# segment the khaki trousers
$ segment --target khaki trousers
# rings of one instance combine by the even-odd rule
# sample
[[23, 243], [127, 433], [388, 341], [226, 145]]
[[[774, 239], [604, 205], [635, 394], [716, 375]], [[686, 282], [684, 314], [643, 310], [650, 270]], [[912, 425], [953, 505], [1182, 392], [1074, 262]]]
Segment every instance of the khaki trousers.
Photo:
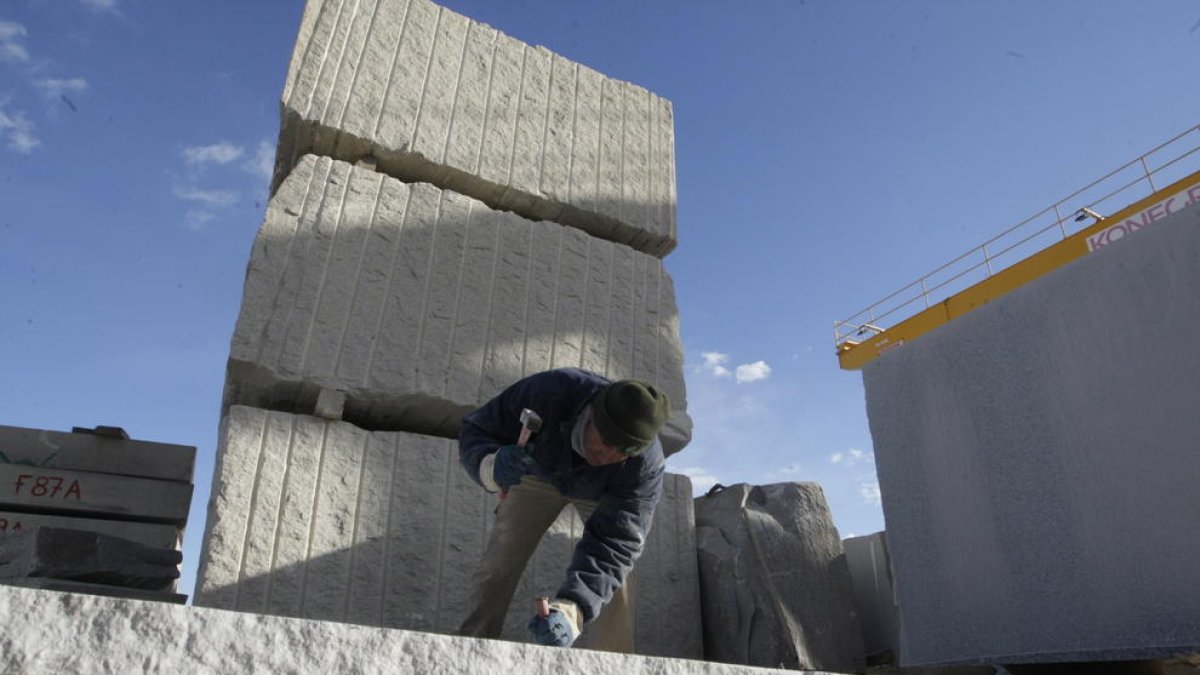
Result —
[[[585, 523], [599, 504], [594, 501], [570, 499], [561, 495], [554, 486], [533, 476], [525, 476], [520, 483], [509, 491], [507, 499], [499, 501], [496, 523], [490, 534], [480, 566], [474, 578], [475, 588], [466, 617], [458, 631], [460, 635], [498, 639], [521, 574], [543, 535], [567, 504], [573, 504]], [[627, 653], [634, 652], [631, 578], [626, 580], [595, 620], [585, 625], [582, 646], [600, 650]], [[530, 617], [533, 612], [530, 602]]]

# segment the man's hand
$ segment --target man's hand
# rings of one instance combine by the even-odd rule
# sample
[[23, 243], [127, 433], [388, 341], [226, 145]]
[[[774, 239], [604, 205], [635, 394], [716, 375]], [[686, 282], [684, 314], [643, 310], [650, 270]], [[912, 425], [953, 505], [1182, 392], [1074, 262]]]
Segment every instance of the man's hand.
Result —
[[527, 626], [536, 643], [546, 646], [570, 647], [578, 637], [580, 633], [581, 615], [577, 605], [572, 601], [559, 599], [550, 604], [549, 616], [543, 617], [536, 615], [530, 620]]
[[481, 465], [481, 482], [491, 491], [506, 491], [520, 482], [521, 478], [532, 470], [534, 461], [529, 452], [533, 446], [528, 444], [525, 448], [515, 445], [507, 445], [499, 448], [497, 452], [487, 457]]

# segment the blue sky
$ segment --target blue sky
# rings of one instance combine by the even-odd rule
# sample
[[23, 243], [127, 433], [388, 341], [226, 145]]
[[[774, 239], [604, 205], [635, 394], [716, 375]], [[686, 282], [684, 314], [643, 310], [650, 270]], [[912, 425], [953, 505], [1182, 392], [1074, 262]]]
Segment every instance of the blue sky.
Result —
[[[697, 425], [692, 445], [669, 463], [698, 484], [802, 480], [822, 483], [842, 535], [864, 534], [884, 528], [860, 375], [840, 370], [833, 352], [832, 324], [1200, 121], [1200, 6], [1189, 0], [961, 2], [957, 1], [711, 0], [446, 0], [445, 6], [610, 75], [637, 83], [674, 102], [681, 244], [667, 260], [680, 305], [690, 409]], [[73, 426], [120, 425], [137, 438], [198, 446], [197, 487], [187, 539], [183, 588], [190, 593], [208, 496], [225, 362], [251, 243], [264, 211], [282, 87], [303, 4], [298, 1], [8, 0], [0, 6], [0, 370], [0, 424], [65, 430]]]

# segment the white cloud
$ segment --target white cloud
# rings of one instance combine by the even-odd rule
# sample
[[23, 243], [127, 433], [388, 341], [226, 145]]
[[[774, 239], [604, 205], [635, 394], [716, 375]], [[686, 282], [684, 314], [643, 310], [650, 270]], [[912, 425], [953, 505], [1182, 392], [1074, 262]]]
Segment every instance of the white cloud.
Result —
[[3, 110], [3, 103], [0, 103], [0, 136], [7, 136], [9, 147], [22, 154], [29, 154], [42, 142], [33, 135], [34, 126], [21, 111], [9, 114]]
[[240, 147], [224, 141], [213, 145], [203, 146], [195, 146], [184, 148], [182, 154], [187, 164], [191, 165], [212, 163], [219, 164], [227, 164], [240, 158], [245, 151]]
[[728, 377], [733, 374], [723, 365], [728, 362], [729, 355], [717, 352], [702, 352], [703, 363], [701, 369], [706, 372], [717, 377]]
[[27, 62], [29, 58], [28, 50], [20, 42], [27, 34], [26, 28], [21, 24], [15, 22], [0, 20], [0, 61], [17, 62]]
[[34, 86], [43, 91], [47, 98], [57, 98], [67, 93], [78, 93], [88, 89], [88, 83], [83, 78], [73, 78], [69, 79], [45, 79], [34, 82]]
[[859, 494], [865, 503], [877, 505], [881, 504], [881, 491], [878, 482], [862, 482], [859, 487]]
[[717, 476], [711, 474], [708, 470], [697, 467], [688, 467], [675, 470], [675, 472], [688, 476], [691, 480], [693, 488], [693, 495], [702, 495], [715, 485], [720, 482]]
[[789, 481], [794, 481], [802, 476], [804, 472], [802, 466], [798, 463], [793, 463], [783, 468], [769, 472], [763, 476], [763, 483], [771, 483]]
[[873, 453], [868, 453], [856, 448], [851, 448], [844, 452], [834, 452], [828, 458], [830, 463], [848, 466], [854, 465], [866, 461], [874, 461]]
[[768, 379], [771, 372], [771, 367], [764, 361], [760, 360], [753, 363], [740, 365], [736, 369], [736, 380], [739, 384]]
[[216, 219], [216, 215], [207, 211], [195, 209], [189, 209], [185, 214], [184, 221], [188, 228], [197, 231], [201, 231], [211, 222]]
[[172, 193], [181, 200], [203, 204], [210, 207], [226, 207], [231, 206], [236, 202], [237, 192], [225, 190], [206, 190], [194, 187], [180, 186], [175, 186]]
[[118, 2], [115, 0], [80, 0], [81, 4], [90, 10], [99, 12], [102, 11], [116, 11]]
[[273, 177], [275, 154], [275, 149], [273, 145], [265, 141], [260, 141], [253, 156], [242, 165], [244, 170], [256, 176], [269, 180]]

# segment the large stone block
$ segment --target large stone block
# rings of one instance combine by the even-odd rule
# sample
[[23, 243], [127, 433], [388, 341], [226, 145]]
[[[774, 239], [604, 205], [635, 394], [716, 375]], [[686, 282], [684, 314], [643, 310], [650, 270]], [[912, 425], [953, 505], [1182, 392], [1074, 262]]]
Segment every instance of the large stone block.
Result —
[[6, 426], [0, 426], [0, 461], [6, 464], [125, 475], [188, 482], [192, 481], [196, 451], [195, 447], [101, 436], [88, 433], [71, 433]]
[[178, 565], [182, 560], [181, 552], [171, 549], [159, 549], [121, 538], [88, 531], [43, 527], [35, 527], [0, 538], [0, 580], [32, 578], [47, 578], [152, 590], [173, 590], [179, 575]]
[[865, 388], [902, 624], [902, 654], [908, 664], [1146, 659], [1200, 649], [1200, 541], [1194, 535], [1200, 507], [1198, 439], [1200, 435], [1200, 353], [1188, 343], [1200, 330], [1200, 205], [1173, 213], [881, 357], [863, 369]]
[[189, 483], [16, 465], [0, 464], [0, 511], [35, 511], [53, 514], [98, 516], [172, 524], [181, 527], [186, 524], [193, 488]]
[[696, 533], [703, 603], [705, 657], [729, 663], [860, 672], [865, 666], [862, 636], [853, 604], [852, 584], [842, 547], [821, 487], [814, 483], [785, 483], [763, 486], [739, 484], [695, 500]]
[[252, 251], [241, 310], [232, 342], [224, 407], [236, 404], [309, 413], [321, 388], [345, 392], [344, 418], [366, 428], [405, 430], [455, 438], [460, 417], [523, 376], [554, 367], [581, 367], [615, 378], [638, 377], [658, 384], [671, 398], [674, 415], [663, 436], [668, 453], [680, 449], [690, 438], [678, 317], [672, 281], [659, 259], [558, 224], [531, 221], [490, 209], [478, 201], [422, 183], [411, 185], [341, 161], [306, 156], [274, 195]]
[[887, 547], [885, 532], [878, 532], [871, 535], [844, 539], [842, 543], [854, 588], [854, 602], [863, 634], [865, 652], [868, 657], [883, 657], [890, 654], [893, 662], [899, 662], [899, 615], [892, 572]]
[[50, 527], [89, 531], [126, 539], [159, 549], [179, 549], [182, 537], [182, 529], [172, 525], [94, 518], [77, 518], [36, 513], [8, 511], [0, 511], [0, 538], [8, 534], [15, 534], [34, 527]]
[[305, 153], [354, 161], [370, 156], [380, 170], [409, 182], [427, 182], [471, 196], [495, 208], [514, 211], [532, 219], [556, 221], [662, 258], [676, 245], [676, 206], [673, 121], [670, 103], [638, 86], [606, 77], [543, 48], [526, 45], [492, 28], [424, 0], [308, 0], [282, 98], [283, 119], [274, 186], [278, 186]]
[[542, 674], [591, 673], [602, 675], [751, 675], [774, 673], [797, 675], [797, 671], [765, 670], [687, 660], [625, 655], [575, 649], [563, 649], [328, 622], [260, 615], [91, 596], [0, 587], [0, 615], [5, 617], [4, 630], [0, 630], [0, 672], [104, 674], [119, 672], [159, 673], [226, 672], [279, 673], [457, 673], [476, 675], [517, 672]]
[[[366, 432], [348, 423], [234, 406], [223, 422], [195, 599], [200, 606], [447, 633], [457, 629], [473, 587], [472, 578], [494, 519], [495, 500], [469, 479], [459, 464], [455, 441], [399, 432]], [[635, 572], [636, 634], [638, 653], [700, 658], [700, 619], [689, 479], [669, 475], [666, 494]], [[547, 534], [522, 578], [506, 623], [505, 638], [524, 641], [533, 598], [558, 588], [583, 525], [572, 509], [566, 509]]]

